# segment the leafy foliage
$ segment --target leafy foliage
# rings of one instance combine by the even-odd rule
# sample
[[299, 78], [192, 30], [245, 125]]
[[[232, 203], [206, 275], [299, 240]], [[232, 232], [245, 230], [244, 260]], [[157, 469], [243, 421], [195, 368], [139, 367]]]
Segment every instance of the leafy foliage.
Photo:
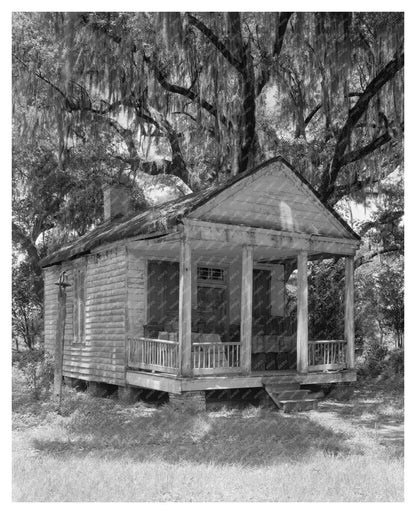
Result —
[[310, 336], [312, 340], [327, 339], [343, 339], [344, 325], [344, 292], [345, 288], [344, 275], [345, 277], [343, 259], [339, 259], [337, 263], [332, 260], [326, 260], [316, 263], [310, 264], [310, 273], [308, 277], [309, 313], [309, 324]]
[[15, 359], [14, 365], [22, 374], [27, 388], [32, 398], [37, 400], [40, 399], [43, 394], [48, 394], [53, 380], [53, 359], [41, 349], [31, 349], [18, 354]]
[[[14, 16], [14, 68], [16, 89], [36, 97], [32, 103], [34, 124], [45, 123], [57, 125], [62, 152], [79, 128], [97, 133], [105, 125], [121, 143], [117, 156], [133, 174], [147, 168], [144, 148], [164, 146], [169, 149], [171, 164], [164, 169], [191, 183], [199, 181], [204, 172], [192, 164], [194, 152], [202, 146], [212, 168], [235, 173], [255, 164], [271, 151], [275, 153], [282, 150], [276, 141], [295, 143], [300, 138], [304, 140], [300, 170], [329, 197], [337, 180], [344, 185], [361, 183], [363, 166], [354, 164], [365, 158], [366, 179], [386, 172], [376, 168], [381, 156], [372, 161], [371, 156], [385, 145], [390, 150], [385, 154], [393, 157], [392, 147], [400, 146], [403, 115], [403, 78], [402, 74], [403, 16], [399, 13], [171, 13], [19, 13]], [[331, 182], [320, 184], [322, 173], [333, 159]], [[296, 157], [288, 146], [285, 155], [291, 160]], [[350, 170], [338, 177], [343, 166]], [[356, 107], [351, 118], [351, 106]]]
[[30, 349], [34, 348], [39, 341], [42, 333], [41, 318], [42, 313], [43, 285], [41, 277], [33, 273], [32, 267], [25, 260], [18, 263], [14, 263], [12, 271], [12, 288], [13, 292], [12, 299], [12, 327], [13, 337], [18, 347], [18, 341], [23, 341], [26, 347]]
[[[64, 242], [87, 231], [102, 218], [102, 186], [107, 183], [128, 182], [139, 210], [147, 205], [142, 189], [149, 180], [174, 176], [196, 190], [240, 172], [268, 157], [281, 153], [295, 165], [331, 205], [347, 195], [362, 201], [369, 187], [378, 186], [386, 201], [359, 231], [368, 238], [363, 263], [384, 251], [403, 251], [403, 229], [400, 223], [402, 208], [402, 185], [380, 184], [403, 161], [403, 14], [370, 12], [294, 13], [235, 13], [26, 12], [13, 14], [13, 240], [25, 263], [16, 269], [14, 283], [17, 300], [32, 273], [36, 284], [41, 284], [39, 258]], [[311, 324], [314, 333], [330, 337], [340, 337], [342, 306], [340, 263], [332, 267], [325, 263], [312, 265]], [[400, 312], [393, 312], [391, 305], [401, 306], [400, 265], [394, 273], [382, 269], [376, 287], [370, 274], [362, 278], [362, 323], [356, 326], [364, 339], [373, 330], [367, 320], [386, 319], [382, 330], [395, 330], [399, 335]], [[40, 315], [38, 291], [17, 309], [31, 320]], [[388, 298], [381, 293], [386, 287], [392, 295]]]

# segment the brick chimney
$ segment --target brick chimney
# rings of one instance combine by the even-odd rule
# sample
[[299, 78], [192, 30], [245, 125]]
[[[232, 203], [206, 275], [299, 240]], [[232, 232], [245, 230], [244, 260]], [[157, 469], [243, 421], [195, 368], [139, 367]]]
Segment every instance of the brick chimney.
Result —
[[131, 193], [130, 189], [126, 185], [120, 184], [112, 184], [103, 186], [104, 210], [104, 221], [124, 216], [130, 213]]

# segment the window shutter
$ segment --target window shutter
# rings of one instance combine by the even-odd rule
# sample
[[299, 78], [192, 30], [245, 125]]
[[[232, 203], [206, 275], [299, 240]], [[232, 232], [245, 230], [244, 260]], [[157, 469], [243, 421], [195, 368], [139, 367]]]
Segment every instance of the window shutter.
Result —
[[73, 274], [74, 291], [73, 294], [73, 319], [74, 341], [77, 343], [79, 340], [79, 326], [78, 322], [79, 316], [78, 295], [79, 283], [78, 270], [74, 269]]
[[80, 342], [84, 342], [85, 338], [85, 270], [80, 270], [79, 273], [79, 331], [79, 336]]
[[85, 269], [78, 269], [74, 268], [73, 273], [73, 328], [74, 342], [79, 344], [84, 343], [85, 339], [85, 281], [86, 273]]

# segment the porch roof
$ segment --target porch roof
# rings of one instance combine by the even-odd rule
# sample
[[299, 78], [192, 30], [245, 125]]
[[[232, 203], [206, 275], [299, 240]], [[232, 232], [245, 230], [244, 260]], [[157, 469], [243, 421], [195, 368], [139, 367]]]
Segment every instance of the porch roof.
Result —
[[[325, 215], [337, 226], [340, 233], [339, 237], [349, 240], [360, 240], [359, 236], [351, 228], [331, 207], [323, 203], [310, 184], [282, 157], [278, 156], [263, 163], [256, 167], [234, 177], [221, 185], [213, 185], [199, 192], [190, 194], [154, 207], [142, 212], [123, 217], [115, 218], [104, 222], [94, 229], [41, 260], [40, 265], [44, 268], [89, 252], [102, 244], [142, 235], [146, 235], [150, 238], [156, 238], [173, 231], [183, 218], [190, 217], [198, 219], [203, 206], [230, 188], [243, 180], [268, 168], [275, 163], [281, 163], [290, 171], [296, 183], [293, 187], [303, 188], [306, 203], [314, 204], [315, 208]], [[238, 220], [233, 223], [250, 227], [250, 216], [245, 220]], [[266, 214], [263, 219], [270, 218], [270, 214]]]

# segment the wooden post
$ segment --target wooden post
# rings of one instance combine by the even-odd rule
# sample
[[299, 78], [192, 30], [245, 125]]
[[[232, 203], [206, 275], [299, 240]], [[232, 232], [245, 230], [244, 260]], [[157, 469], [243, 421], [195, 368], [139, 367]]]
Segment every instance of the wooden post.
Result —
[[251, 359], [252, 337], [252, 310], [253, 288], [253, 247], [244, 245], [242, 248], [242, 271], [241, 294], [241, 326], [240, 330], [241, 334], [241, 369], [247, 373], [251, 373]]
[[347, 256], [345, 259], [345, 338], [347, 342], [346, 359], [347, 368], [351, 369], [355, 367], [355, 343], [354, 312], [354, 256]]
[[189, 242], [185, 236], [181, 239], [180, 246], [180, 273], [179, 296], [179, 351], [180, 355], [179, 360], [179, 375], [188, 376], [192, 375], [191, 354], [192, 345], [191, 338], [192, 295], [191, 286], [192, 282], [191, 261], [191, 250]]
[[54, 364], [54, 395], [60, 406], [62, 394], [63, 353], [64, 349], [65, 322], [66, 318], [66, 293], [65, 286], [60, 277], [58, 297], [58, 316], [56, 332]]
[[297, 278], [297, 371], [301, 373], [306, 373], [308, 370], [308, 295], [307, 272], [307, 251], [301, 251], [298, 253]]

